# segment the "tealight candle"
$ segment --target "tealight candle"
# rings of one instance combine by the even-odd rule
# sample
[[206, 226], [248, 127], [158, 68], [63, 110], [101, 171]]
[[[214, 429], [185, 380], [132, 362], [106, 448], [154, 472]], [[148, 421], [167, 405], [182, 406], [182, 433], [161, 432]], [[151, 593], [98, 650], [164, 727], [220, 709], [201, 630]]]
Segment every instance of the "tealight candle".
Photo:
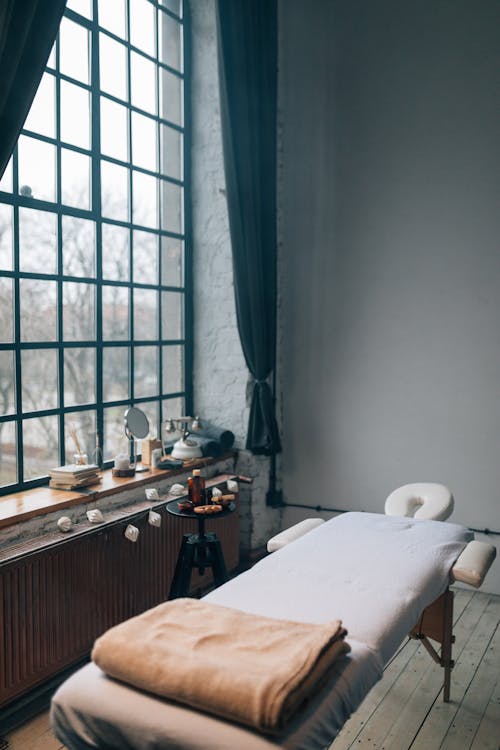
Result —
[[114, 460], [114, 465], [116, 469], [121, 470], [128, 469], [130, 465], [129, 456], [125, 454], [121, 453], [116, 456]]

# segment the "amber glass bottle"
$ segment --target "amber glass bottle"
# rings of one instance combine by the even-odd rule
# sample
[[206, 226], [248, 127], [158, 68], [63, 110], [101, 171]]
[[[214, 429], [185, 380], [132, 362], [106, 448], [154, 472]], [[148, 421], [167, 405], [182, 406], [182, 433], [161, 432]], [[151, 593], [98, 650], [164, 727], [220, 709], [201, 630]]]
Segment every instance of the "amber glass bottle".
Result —
[[194, 469], [192, 477], [188, 477], [188, 492], [189, 500], [196, 506], [205, 504], [205, 479], [201, 475], [199, 469]]

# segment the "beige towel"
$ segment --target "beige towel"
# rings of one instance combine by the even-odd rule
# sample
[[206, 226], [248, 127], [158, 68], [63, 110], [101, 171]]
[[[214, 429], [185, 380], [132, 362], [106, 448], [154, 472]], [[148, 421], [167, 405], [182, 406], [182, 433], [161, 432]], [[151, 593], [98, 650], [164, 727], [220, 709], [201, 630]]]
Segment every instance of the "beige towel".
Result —
[[109, 630], [95, 642], [91, 658], [107, 674], [141, 689], [265, 731], [278, 731], [306, 699], [321, 686], [333, 661], [351, 649], [344, 641], [345, 632], [339, 620], [324, 624], [304, 624], [262, 617], [194, 599], [177, 599], [158, 606]]

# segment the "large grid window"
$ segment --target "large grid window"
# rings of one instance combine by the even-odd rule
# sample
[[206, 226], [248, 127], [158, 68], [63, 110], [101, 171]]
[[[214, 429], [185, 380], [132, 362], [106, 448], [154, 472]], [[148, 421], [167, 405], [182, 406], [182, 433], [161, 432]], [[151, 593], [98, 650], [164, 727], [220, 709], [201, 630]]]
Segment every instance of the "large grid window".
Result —
[[0, 493], [44, 482], [50, 467], [73, 460], [73, 432], [91, 459], [98, 435], [105, 462], [126, 446], [123, 425], [124, 410], [134, 403], [148, 416], [152, 436], [159, 435], [164, 418], [181, 415], [189, 404], [190, 327], [185, 202], [185, 22], [181, 0], [69, 0], [57, 38], [34, 101], [0, 187]]

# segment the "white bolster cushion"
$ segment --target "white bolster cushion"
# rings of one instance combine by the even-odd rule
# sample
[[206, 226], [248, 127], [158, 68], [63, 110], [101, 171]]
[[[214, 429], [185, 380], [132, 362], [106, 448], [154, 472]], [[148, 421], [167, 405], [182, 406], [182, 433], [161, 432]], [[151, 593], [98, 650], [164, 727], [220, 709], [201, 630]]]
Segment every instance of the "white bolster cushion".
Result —
[[416, 519], [444, 521], [451, 515], [454, 505], [454, 500], [451, 491], [444, 485], [436, 483], [414, 483], [402, 486], [393, 491], [388, 497], [385, 503], [385, 514], [393, 516], [412, 517]]
[[267, 549], [270, 553], [278, 550], [299, 538], [303, 536], [314, 528], [324, 523], [324, 519], [320, 518], [308, 518], [281, 532], [267, 541]]
[[454, 580], [466, 583], [477, 588], [480, 587], [492, 563], [496, 556], [496, 549], [494, 545], [474, 540], [468, 543], [466, 547], [460, 555], [452, 569], [452, 573]]

